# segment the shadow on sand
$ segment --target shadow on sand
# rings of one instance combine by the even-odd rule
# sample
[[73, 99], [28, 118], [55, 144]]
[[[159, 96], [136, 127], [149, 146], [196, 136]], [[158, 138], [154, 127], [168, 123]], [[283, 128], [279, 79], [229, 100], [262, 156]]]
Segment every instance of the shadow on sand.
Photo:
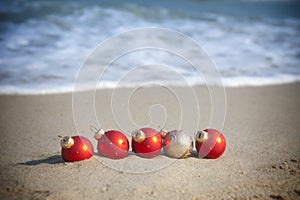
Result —
[[33, 160], [22, 163], [18, 163], [18, 165], [25, 165], [30, 166], [37, 165], [45, 163], [46, 164], [55, 164], [64, 163], [63, 159], [62, 159], [61, 155], [53, 155], [55, 156], [51, 156], [43, 159]]

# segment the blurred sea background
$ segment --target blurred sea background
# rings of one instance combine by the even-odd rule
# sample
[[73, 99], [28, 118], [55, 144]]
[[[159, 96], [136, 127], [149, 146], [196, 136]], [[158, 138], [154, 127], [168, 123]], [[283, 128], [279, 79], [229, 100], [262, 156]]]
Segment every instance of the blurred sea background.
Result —
[[[246, 0], [242, 1], [232, 0], [216, 1], [208, 0], [204, 1], [188, 0], [119, 1], [102, 1], [46, 0], [42, 1], [32, 0], [1, 0], [0, 5], [0, 94], [34, 94], [68, 92], [73, 90], [76, 77], [81, 66], [90, 52], [99, 44], [111, 36], [137, 28], [146, 27], [156, 27], [172, 29], [183, 33], [197, 41], [206, 51], [217, 67], [221, 75], [223, 84], [230, 87], [253, 86], [287, 83], [300, 81], [300, 1], [277, 0], [265, 1]], [[183, 64], [177, 64], [172, 61], [167, 61], [161, 56], [141, 51], [111, 67], [103, 77], [99, 86], [109, 88], [141, 85], [144, 74], [158, 82], [162, 78], [160, 70], [153, 70], [145, 67], [140, 79], [129, 80], [123, 84], [118, 84], [119, 78], [130, 71], [132, 66], [132, 59], [140, 60], [146, 63], [152, 62], [166, 64], [177, 72], [192, 85], [199, 85], [204, 84], [193, 69]], [[171, 74], [168, 78], [172, 83], [176, 82]], [[105, 67], [99, 64], [99, 69]], [[188, 47], [182, 47], [189, 51]], [[90, 77], [86, 77], [87, 82]]]

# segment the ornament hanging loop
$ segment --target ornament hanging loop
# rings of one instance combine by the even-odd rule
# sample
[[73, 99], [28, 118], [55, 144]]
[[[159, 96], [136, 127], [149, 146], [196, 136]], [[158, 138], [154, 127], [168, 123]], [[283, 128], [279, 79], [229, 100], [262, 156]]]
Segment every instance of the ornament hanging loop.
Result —
[[60, 135], [58, 135], [59, 140], [62, 142], [66, 142], [67, 140], [67, 138]]
[[98, 129], [94, 126], [92, 125], [91, 124], [90, 129], [93, 133], [95, 133], [99, 132], [100, 129]]
[[91, 125], [90, 128], [90, 129], [94, 134], [94, 138], [97, 140], [99, 140], [102, 136], [103, 135], [105, 134], [104, 130], [100, 128], [101, 129], [97, 129], [95, 126]]
[[164, 129], [166, 128], [164, 127], [161, 128], [160, 126], [157, 127], [160, 129], [159, 134], [161, 135], [162, 139], [166, 139], [165, 138], [168, 133], [168, 130]]

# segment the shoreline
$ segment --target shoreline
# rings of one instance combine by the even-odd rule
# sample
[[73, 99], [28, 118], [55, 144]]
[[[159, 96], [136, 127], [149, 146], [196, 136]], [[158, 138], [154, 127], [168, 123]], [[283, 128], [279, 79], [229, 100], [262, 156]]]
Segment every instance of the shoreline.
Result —
[[[238, 85], [232, 86], [234, 85], [226, 86], [211, 86], [212, 88], [216, 87], [216, 88], [233, 89], [254, 88], [269, 87], [273, 87], [285, 85], [290, 85], [299, 84], [300, 80], [298, 81], [291, 81], [279, 83], [275, 82], [275, 83], [264, 84], [252, 85]], [[74, 92], [74, 88], [71, 89], [66, 91], [57, 91], [41, 92], [37, 93], [29, 92], [17, 92], [13, 93], [13, 92], [0, 93], [0, 96], [37, 96], [42, 95], [40, 96], [49, 95], [60, 95], [69, 94]], [[84, 89], [76, 92], [88, 92], [108, 90], [129, 89], [140, 87], [138, 84], [137, 86], [131, 85], [133, 86], [129, 86], [115, 87], [114, 86], [108, 87], [101, 87], [94, 89]], [[205, 85], [200, 85], [196, 84], [194, 85], [190, 85], [189, 88], [199, 88], [208, 87]], [[186, 85], [178, 85], [174, 84], [173, 86], [171, 83], [170, 87], [184, 88], [188, 88], [187, 87]], [[146, 86], [146, 88], [153, 88], [162, 87], [159, 85], [149, 85], [151, 86]]]
[[[115, 199], [121, 198], [126, 199], [161, 199], [165, 198], [180, 199], [229, 199], [236, 198], [265, 199], [283, 198], [292, 199], [299, 198], [300, 184], [300, 137], [299, 133], [300, 125], [300, 83], [255, 87], [226, 88], [226, 115], [224, 123], [223, 132], [227, 141], [227, 148], [224, 154], [219, 159], [213, 160], [196, 158], [195, 153], [187, 159], [175, 160], [162, 169], [151, 172], [137, 174], [114, 170], [102, 162], [107, 162], [123, 169], [132, 169], [137, 166], [141, 170], [148, 168], [154, 168], [162, 162], [166, 162], [170, 159], [162, 155], [151, 160], [145, 160], [131, 154], [123, 160], [115, 162], [99, 157], [89, 126], [95, 122], [93, 117], [89, 116], [88, 101], [83, 101], [83, 107], [76, 108], [79, 115], [75, 125], [71, 94], [23, 95], [0, 95], [1, 123], [0, 151], [2, 155], [0, 165], [0, 195], [6, 199], [30, 199], [34, 198], [45, 199], [106, 199], [110, 198]], [[138, 125], [159, 125], [167, 115], [165, 126], [168, 130], [180, 127], [181, 114], [180, 105], [190, 105], [187, 109], [193, 109], [192, 103], [184, 101], [180, 104], [172, 93], [162, 88], [145, 88], [132, 94], [129, 103], [131, 118]], [[57, 134], [74, 135], [77, 131], [88, 137], [94, 144], [96, 155], [92, 159], [75, 163], [63, 163], [60, 157], [60, 150]], [[116, 111], [126, 108], [121, 101], [114, 105], [110, 98], [113, 92], [110, 88], [96, 91], [95, 97], [96, 101], [95, 106], [96, 116], [105, 129], [131, 129], [121, 112], [112, 113], [111, 104]], [[211, 102], [205, 87], [194, 87], [199, 105], [200, 120], [198, 124], [199, 129], [203, 129], [210, 125], [212, 113], [210, 108]], [[187, 88], [173, 87], [179, 94], [188, 96]], [[131, 89], [119, 89], [115, 97], [120, 97], [127, 94]], [[184, 118], [194, 125], [193, 116]], [[165, 108], [155, 107], [150, 107], [156, 104], [160, 104]], [[193, 130], [187, 130], [191, 135]]]

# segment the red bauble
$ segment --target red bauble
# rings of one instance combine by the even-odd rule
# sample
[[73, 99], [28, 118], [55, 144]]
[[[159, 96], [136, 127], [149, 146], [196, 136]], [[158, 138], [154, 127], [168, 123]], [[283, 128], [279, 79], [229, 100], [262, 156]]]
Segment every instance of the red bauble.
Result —
[[72, 162], [79, 161], [91, 158], [93, 156], [94, 150], [93, 146], [89, 139], [86, 139], [88, 138], [82, 136], [78, 136], [68, 137], [69, 136], [63, 137], [59, 136], [61, 139], [61, 144], [62, 148], [61, 152], [63, 160], [67, 162]]
[[197, 132], [196, 137], [196, 149], [199, 155], [199, 157], [212, 158], [212, 159], [217, 158], [221, 156], [225, 150], [226, 146], [226, 141], [222, 133], [214, 129], [204, 129], [206, 130]]
[[98, 146], [97, 146], [99, 154], [106, 157], [113, 159], [121, 159], [127, 156], [129, 148], [129, 142], [125, 135], [122, 133], [118, 131], [114, 130], [107, 131], [105, 132], [101, 129], [96, 132], [94, 137], [98, 140]]
[[143, 128], [134, 132], [132, 136], [132, 148], [133, 152], [137, 153], [139, 156], [147, 158], [152, 158], [158, 155], [162, 147], [162, 139], [160, 133], [159, 133], [155, 130], [151, 128]]

